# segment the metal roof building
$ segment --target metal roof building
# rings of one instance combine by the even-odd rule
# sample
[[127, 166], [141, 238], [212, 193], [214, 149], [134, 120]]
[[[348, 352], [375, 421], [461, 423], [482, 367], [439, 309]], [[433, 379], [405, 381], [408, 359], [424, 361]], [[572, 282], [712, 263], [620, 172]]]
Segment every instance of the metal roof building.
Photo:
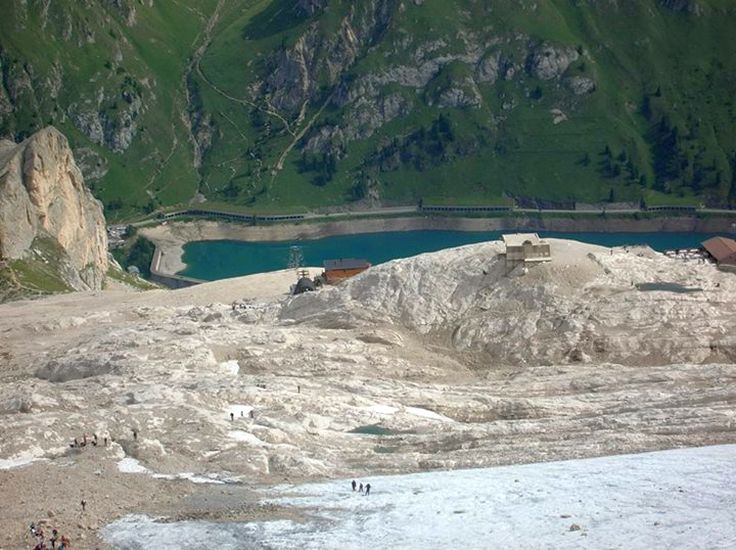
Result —
[[736, 241], [728, 238], [718, 236], [720, 237], [714, 237], [703, 242], [702, 246], [705, 250], [716, 262], [719, 266], [723, 265], [736, 266]]
[[349, 278], [367, 269], [371, 266], [370, 262], [363, 259], [348, 258], [344, 259], [327, 260], [323, 262], [324, 270], [323, 277], [325, 282], [329, 284], [335, 284], [341, 281]]
[[324, 269], [329, 271], [336, 270], [367, 269], [371, 265], [368, 261], [363, 259], [348, 258], [346, 259], [341, 259], [327, 260], [323, 262]]

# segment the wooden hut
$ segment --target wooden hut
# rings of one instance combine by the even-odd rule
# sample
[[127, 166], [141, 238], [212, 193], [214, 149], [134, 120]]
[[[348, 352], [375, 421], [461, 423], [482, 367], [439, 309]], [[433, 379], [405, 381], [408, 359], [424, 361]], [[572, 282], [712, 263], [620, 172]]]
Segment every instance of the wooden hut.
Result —
[[327, 260], [323, 262], [324, 271], [323, 276], [324, 281], [328, 284], [335, 284], [354, 276], [369, 268], [371, 265], [368, 261], [361, 259], [348, 258], [344, 259]]

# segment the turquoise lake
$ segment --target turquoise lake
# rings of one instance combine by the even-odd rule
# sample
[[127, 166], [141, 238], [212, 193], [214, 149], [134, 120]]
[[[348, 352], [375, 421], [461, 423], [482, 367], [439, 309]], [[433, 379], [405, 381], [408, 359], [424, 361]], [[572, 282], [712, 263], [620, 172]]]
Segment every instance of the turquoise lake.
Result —
[[[185, 244], [183, 260], [188, 267], [179, 274], [204, 280], [215, 280], [244, 275], [280, 270], [288, 267], [291, 247], [298, 246], [302, 250], [305, 266], [321, 266], [324, 260], [344, 258], [365, 258], [374, 265], [391, 260], [468, 244], [500, 239], [502, 232], [410, 231], [337, 236], [317, 240], [266, 242], [223, 241], [199, 241]], [[561, 238], [608, 246], [645, 244], [659, 251], [671, 249], [697, 247], [701, 242], [715, 235], [702, 233], [567, 233], [548, 232], [540, 233], [540, 237]]]

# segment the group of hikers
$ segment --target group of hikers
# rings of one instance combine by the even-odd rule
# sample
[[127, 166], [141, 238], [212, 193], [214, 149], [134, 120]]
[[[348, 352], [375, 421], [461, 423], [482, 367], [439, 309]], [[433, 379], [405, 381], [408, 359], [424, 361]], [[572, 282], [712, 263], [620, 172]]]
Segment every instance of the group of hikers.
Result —
[[[71, 548], [70, 540], [66, 535], [60, 536], [57, 529], [52, 529], [51, 534], [47, 540], [47, 535], [42, 528], [31, 522], [30, 531], [32, 535], [36, 540], [36, 544], [32, 550], [67, 550]], [[70, 448], [77, 449], [82, 449], [88, 447], [96, 447], [101, 444], [96, 433], [92, 434], [91, 439], [85, 432], [80, 438], [76, 436], [69, 445]], [[108, 435], [103, 436], [101, 445], [108, 446], [114, 439]], [[82, 512], [86, 511], [87, 501], [83, 499], [80, 502]], [[138, 436], [138, 429], [132, 428], [133, 439], [137, 442]]]
[[353, 491], [356, 491], [356, 486], [359, 493], [364, 495], [365, 496], [369, 495], [371, 487], [370, 483], [368, 483], [364, 486], [362, 482], [358, 485], [355, 480], [352, 480], [351, 486]]
[[[249, 418], [254, 419], [255, 417], [255, 412], [252, 408], [249, 412]], [[235, 417], [234, 411], [229, 413], [230, 419], [232, 421], [234, 421]], [[240, 412], [240, 417], [244, 417], [244, 412], [242, 409]]]
[[46, 535], [41, 527], [35, 525], [35, 523], [31, 523], [30, 528], [30, 532], [35, 538], [37, 543], [32, 550], [69, 550], [71, 547], [70, 539], [65, 535], [60, 535], [57, 529], [52, 529], [51, 534], [48, 539], [48, 545], [46, 539]]
[[[70, 448], [85, 448], [88, 446], [97, 447], [99, 443], [98, 435], [94, 432], [89, 439], [87, 433], [84, 433], [81, 438], [75, 437], [69, 445]], [[115, 439], [108, 435], [102, 437], [104, 447], [106, 447]], [[136, 428], [131, 428], [134, 441], [137, 441], [138, 437], [138, 432]]]
[[[68, 444], [72, 448], [84, 448], [90, 445], [96, 447], [98, 444], [98, 438], [96, 433], [93, 433], [92, 438], [88, 439], [87, 433], [84, 433], [81, 439], [75, 437], [72, 443]], [[109, 438], [105, 436], [103, 439], [105, 448], [108, 446]]]

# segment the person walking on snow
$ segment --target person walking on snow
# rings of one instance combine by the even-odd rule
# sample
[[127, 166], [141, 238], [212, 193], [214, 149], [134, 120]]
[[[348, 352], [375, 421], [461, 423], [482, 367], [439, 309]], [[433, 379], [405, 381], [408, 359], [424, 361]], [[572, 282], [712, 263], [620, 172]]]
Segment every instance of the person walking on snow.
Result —
[[371, 487], [370, 483], [367, 483], [365, 487], [365, 496], [366, 496], [370, 493], [370, 489]]
[[355, 480], [352, 480], [352, 491], [356, 491], [356, 487], [357, 485]]
[[364, 484], [360, 483], [359, 488], [359, 493], [363, 494], [363, 485]]

